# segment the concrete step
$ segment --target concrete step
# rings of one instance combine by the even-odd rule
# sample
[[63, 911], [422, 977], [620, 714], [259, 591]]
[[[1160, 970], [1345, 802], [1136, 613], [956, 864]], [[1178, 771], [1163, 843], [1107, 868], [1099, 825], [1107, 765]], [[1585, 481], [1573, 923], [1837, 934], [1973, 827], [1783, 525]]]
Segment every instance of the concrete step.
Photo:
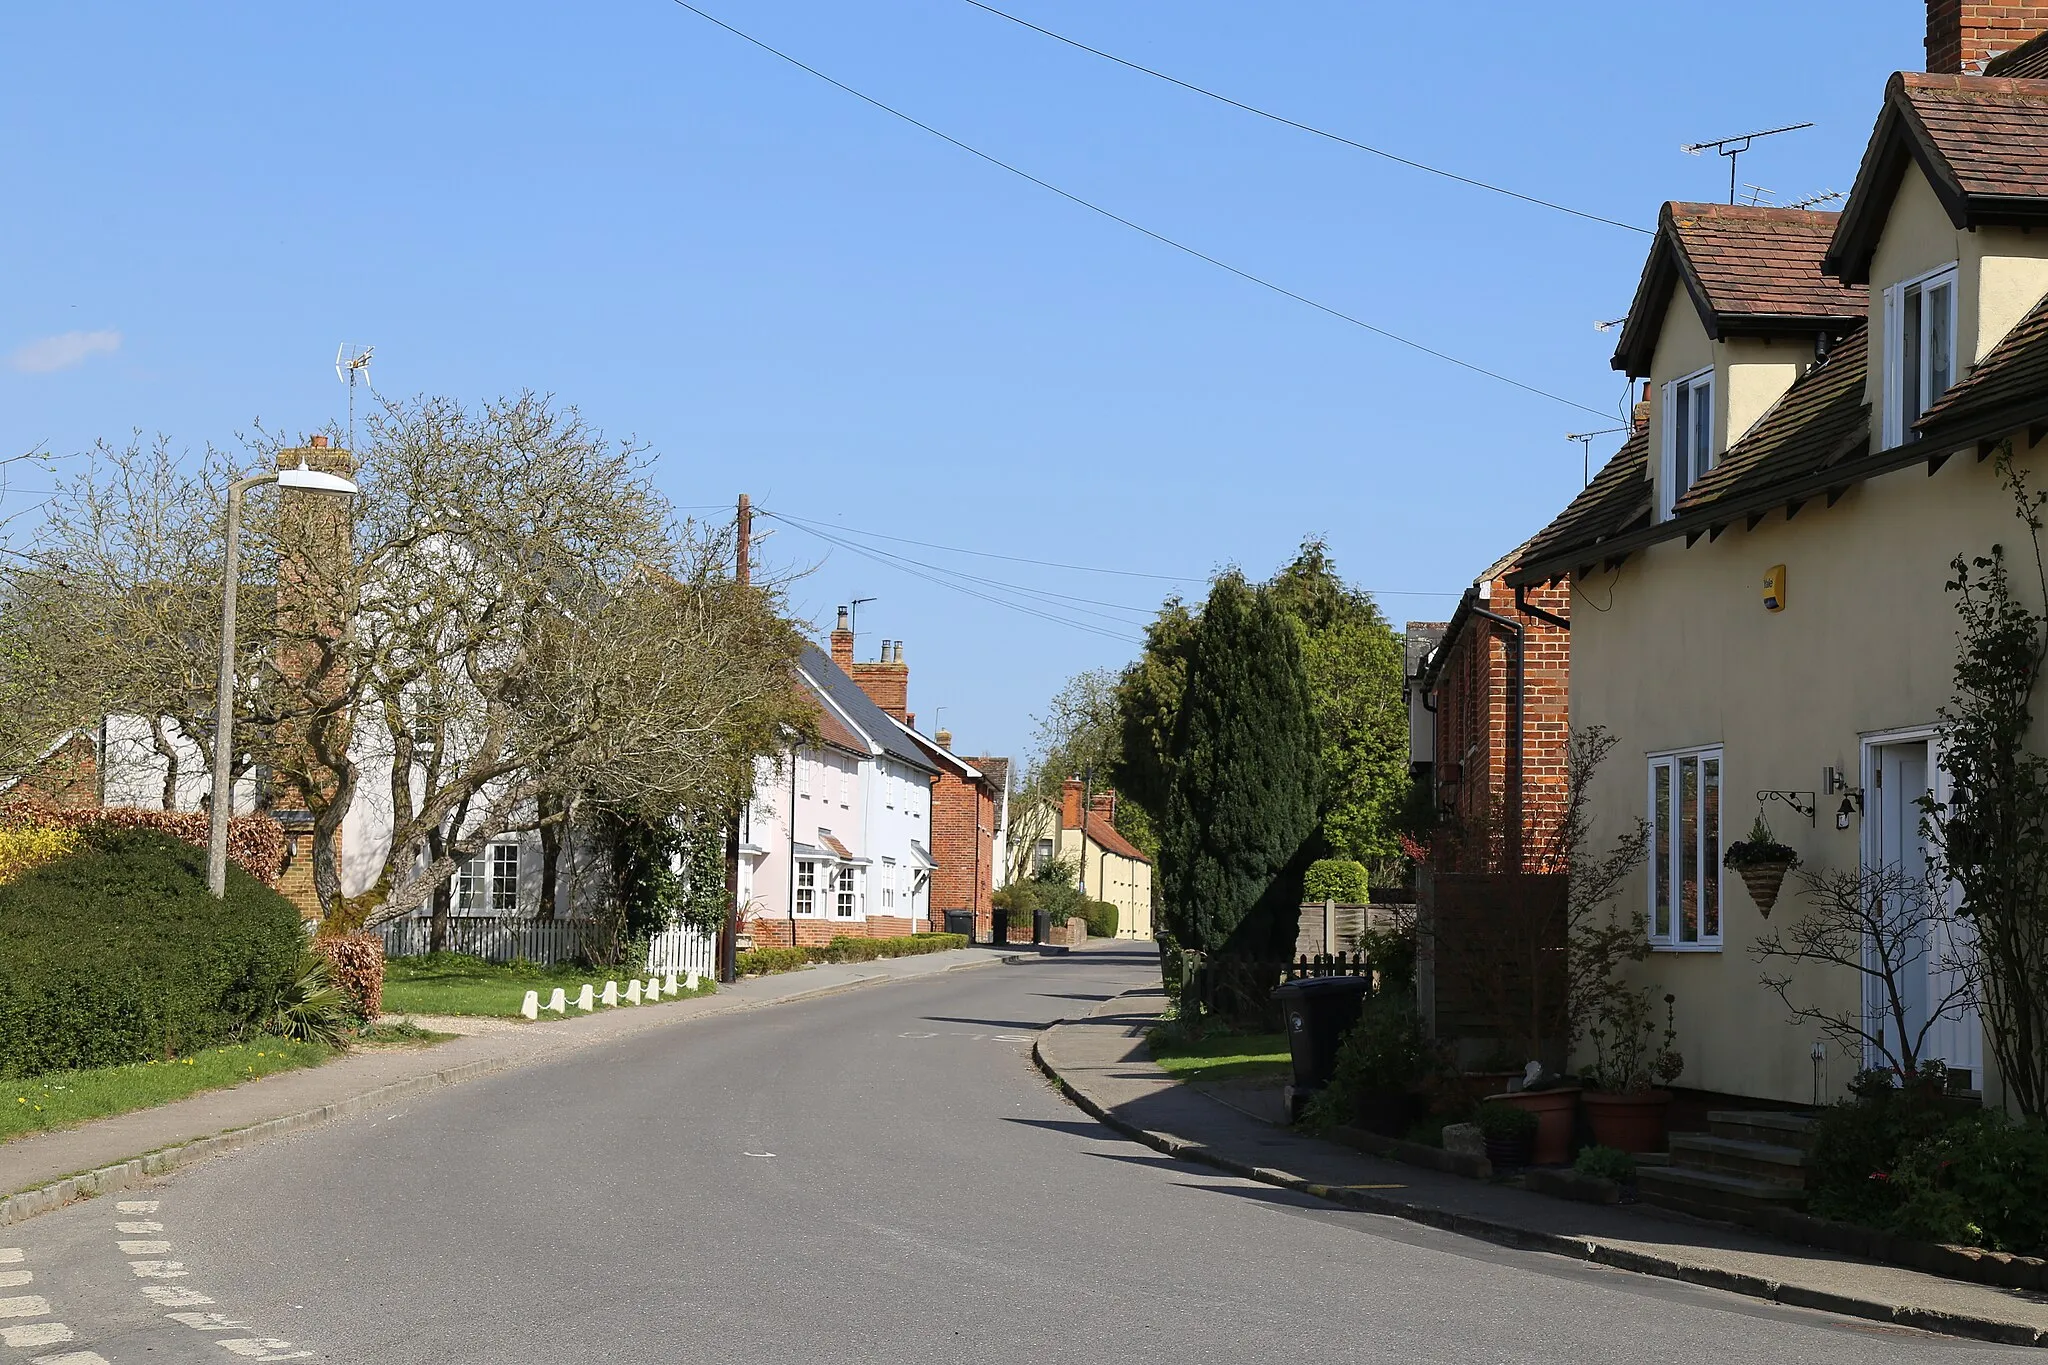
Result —
[[1810, 1152], [1813, 1144], [1813, 1117], [1809, 1114], [1786, 1111], [1712, 1111], [1707, 1115], [1711, 1134], [1720, 1137], [1794, 1147]]
[[1727, 1220], [1768, 1208], [1797, 1207], [1804, 1202], [1804, 1191], [1776, 1183], [1721, 1173], [1674, 1166], [1663, 1168], [1640, 1168], [1637, 1173], [1638, 1192], [1644, 1202], [1708, 1218]]
[[1709, 1134], [1679, 1132], [1670, 1134], [1669, 1143], [1673, 1166], [1739, 1176], [1800, 1188], [1804, 1187], [1808, 1153], [1800, 1147], [1725, 1137]]

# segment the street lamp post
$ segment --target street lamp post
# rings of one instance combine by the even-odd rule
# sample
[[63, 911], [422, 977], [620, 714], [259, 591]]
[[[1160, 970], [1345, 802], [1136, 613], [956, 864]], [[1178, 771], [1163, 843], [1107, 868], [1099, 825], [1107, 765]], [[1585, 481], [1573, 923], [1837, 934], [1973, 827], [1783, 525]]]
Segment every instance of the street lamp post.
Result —
[[240, 520], [244, 495], [249, 489], [267, 484], [345, 500], [359, 492], [358, 485], [344, 476], [310, 469], [302, 456], [297, 468], [248, 476], [229, 483], [224, 558], [223, 614], [217, 689], [209, 821], [208, 888], [215, 897], [225, 897], [227, 851], [232, 802], [231, 782], [232, 720], [235, 679], [236, 604]]

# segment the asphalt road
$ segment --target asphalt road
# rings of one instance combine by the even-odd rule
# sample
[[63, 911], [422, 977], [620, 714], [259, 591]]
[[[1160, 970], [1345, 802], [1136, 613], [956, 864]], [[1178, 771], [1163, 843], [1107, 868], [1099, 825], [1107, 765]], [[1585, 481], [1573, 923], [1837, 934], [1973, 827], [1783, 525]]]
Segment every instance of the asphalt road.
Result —
[[[89, 1349], [114, 1365], [296, 1359], [394, 1365], [648, 1361], [1202, 1365], [1279, 1360], [1626, 1363], [1920, 1362], [2021, 1354], [1756, 1301], [1460, 1238], [1178, 1164], [1118, 1138], [1070, 1107], [1030, 1064], [1031, 1033], [1149, 976], [1150, 953], [1095, 953], [955, 973], [679, 1025], [221, 1158], [117, 1199], [101, 1198], [0, 1231], [33, 1282], [0, 1289], [0, 1337], [10, 1295], [42, 1295], [75, 1340], [0, 1348], [0, 1365]], [[154, 1278], [130, 1271], [135, 1259], [163, 1261]]]

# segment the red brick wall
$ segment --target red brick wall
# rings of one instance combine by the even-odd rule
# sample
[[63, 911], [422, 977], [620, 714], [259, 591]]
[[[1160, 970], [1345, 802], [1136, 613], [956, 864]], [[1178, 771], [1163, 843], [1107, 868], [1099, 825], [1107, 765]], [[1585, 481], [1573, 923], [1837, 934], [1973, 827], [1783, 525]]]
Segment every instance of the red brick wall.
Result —
[[1926, 69], [1934, 74], [1980, 73], [1986, 60], [1994, 54], [2011, 50], [2048, 29], [2048, 0], [1927, 0]]
[[991, 931], [992, 907], [995, 808], [994, 799], [981, 782], [965, 780], [951, 773], [943, 773], [932, 779], [932, 854], [938, 866], [931, 876], [929, 903], [933, 919], [942, 925], [945, 910], [974, 909], [979, 933]]
[[[1446, 640], [1436, 689], [1437, 721], [1435, 768], [1439, 804], [1454, 829], [1472, 840], [1456, 863], [1463, 871], [1495, 867], [1504, 856], [1514, 738], [1514, 641], [1511, 633], [1480, 616], [1467, 616], [1456, 637]], [[1515, 611], [1513, 590], [1497, 580], [1487, 585], [1482, 607], [1521, 624], [1524, 654], [1522, 829], [1523, 870], [1537, 870], [1543, 846], [1554, 829], [1563, 807], [1565, 749], [1569, 736], [1568, 701], [1569, 631]], [[1568, 618], [1569, 587], [1531, 588], [1524, 594], [1529, 604]]]
[[822, 946], [835, 937], [904, 937], [923, 930], [925, 923], [902, 917], [873, 916], [866, 920], [841, 920], [830, 918], [758, 918], [749, 921], [747, 927], [753, 938], [756, 947], [791, 946], [793, 926], [795, 946]]
[[74, 735], [24, 776], [0, 800], [0, 807], [55, 807], [61, 809], [88, 809], [99, 805], [98, 746], [92, 739], [84, 735]]

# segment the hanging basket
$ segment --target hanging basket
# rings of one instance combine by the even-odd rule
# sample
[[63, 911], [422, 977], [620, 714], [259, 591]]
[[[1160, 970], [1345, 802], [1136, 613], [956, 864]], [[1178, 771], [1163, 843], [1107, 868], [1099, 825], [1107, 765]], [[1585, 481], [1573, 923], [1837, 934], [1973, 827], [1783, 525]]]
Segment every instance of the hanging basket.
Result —
[[1741, 878], [1751, 897], [1764, 917], [1768, 917], [1779, 895], [1783, 882], [1797, 861], [1793, 858], [1744, 864], [1734, 869]]

